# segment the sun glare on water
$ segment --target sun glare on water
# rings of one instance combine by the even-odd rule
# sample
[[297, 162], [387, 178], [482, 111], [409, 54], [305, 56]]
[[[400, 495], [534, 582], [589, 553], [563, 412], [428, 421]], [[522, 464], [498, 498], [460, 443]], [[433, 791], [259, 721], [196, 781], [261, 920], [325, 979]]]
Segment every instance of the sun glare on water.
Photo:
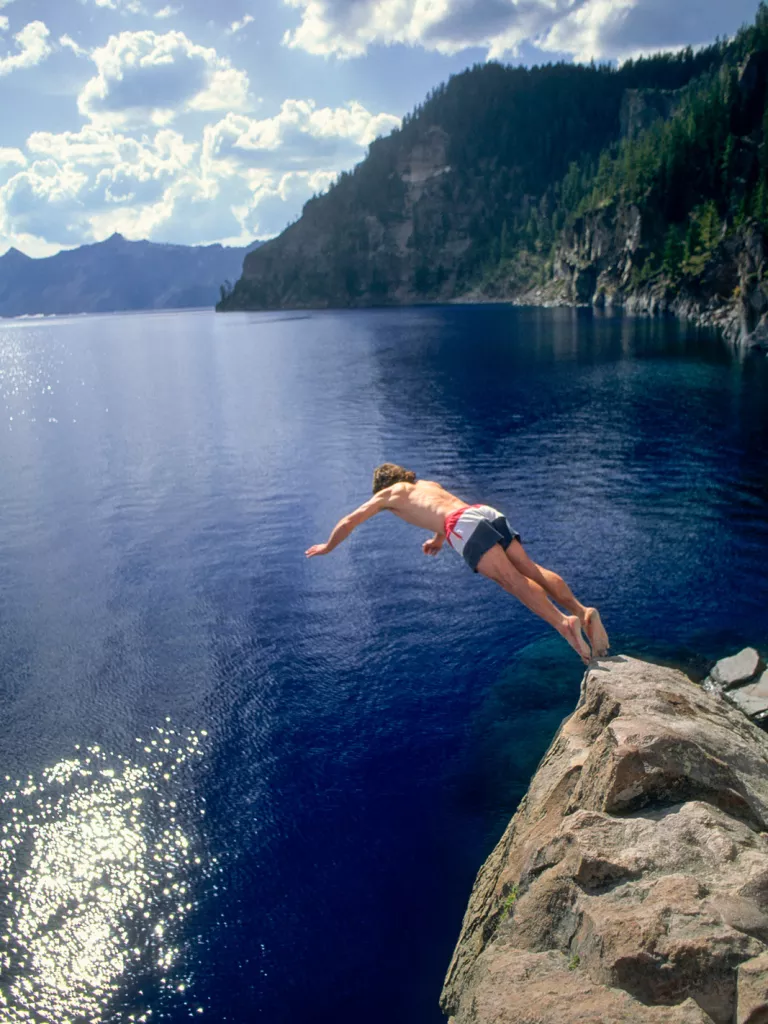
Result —
[[[201, 823], [203, 800], [194, 798], [193, 769], [203, 754], [205, 733], [180, 733], [168, 726], [154, 729], [148, 740], [136, 739], [136, 753], [126, 757], [92, 746], [26, 780], [6, 780], [6, 790], [0, 796], [0, 883], [4, 892], [0, 925], [0, 1019], [11, 1022], [65, 1024], [151, 1021], [147, 985], [157, 994], [186, 993], [191, 979], [183, 975], [180, 944], [181, 924], [195, 907], [194, 885], [211, 862], [204, 864]], [[203, 1008], [190, 1006], [195, 1018]]]

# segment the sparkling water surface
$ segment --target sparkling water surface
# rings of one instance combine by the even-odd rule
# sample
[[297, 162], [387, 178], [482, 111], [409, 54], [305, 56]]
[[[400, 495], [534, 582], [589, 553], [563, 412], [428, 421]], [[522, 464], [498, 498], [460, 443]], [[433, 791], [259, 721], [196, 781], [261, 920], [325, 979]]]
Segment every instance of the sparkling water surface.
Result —
[[438, 995], [475, 873], [508, 819], [560, 721], [578, 699], [581, 665], [563, 641], [491, 583], [471, 574], [452, 551], [427, 560], [419, 549], [426, 536], [385, 514], [366, 524], [330, 557], [306, 561], [303, 552], [369, 494], [372, 468], [385, 459], [401, 462], [468, 499], [503, 509], [535, 559], [559, 571], [583, 600], [600, 606], [616, 650], [683, 664], [696, 677], [714, 659], [749, 643], [768, 651], [768, 358], [736, 355], [715, 336], [668, 322], [594, 317], [586, 311], [518, 310], [497, 306], [306, 314], [152, 314], [0, 323], [0, 1020], [62, 1024], [200, 1020], [278, 1024], [439, 1024]]

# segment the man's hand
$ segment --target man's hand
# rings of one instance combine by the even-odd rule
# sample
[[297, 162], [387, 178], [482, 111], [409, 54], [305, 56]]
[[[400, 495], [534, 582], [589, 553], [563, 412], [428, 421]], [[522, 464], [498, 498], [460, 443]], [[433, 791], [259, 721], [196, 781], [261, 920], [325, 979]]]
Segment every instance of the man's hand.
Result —
[[320, 555], [324, 555], [328, 553], [328, 543], [321, 543], [323, 544], [312, 545], [305, 553], [307, 558], [314, 557]]
[[429, 540], [424, 542], [422, 546], [423, 552], [427, 555], [431, 555], [436, 556], [440, 551], [444, 543], [445, 537], [441, 535], [436, 535]]

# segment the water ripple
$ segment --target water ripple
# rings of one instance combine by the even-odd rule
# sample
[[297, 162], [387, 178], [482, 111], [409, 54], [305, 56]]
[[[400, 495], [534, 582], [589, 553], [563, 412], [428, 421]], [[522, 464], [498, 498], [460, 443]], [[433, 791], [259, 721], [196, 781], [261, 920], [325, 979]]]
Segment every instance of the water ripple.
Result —
[[[203, 848], [199, 824], [205, 808], [196, 807], [189, 774], [203, 753], [203, 733], [179, 732], [167, 724], [152, 731], [148, 739], [136, 738], [136, 752], [126, 757], [91, 746], [25, 780], [12, 780], [0, 798], [0, 880], [5, 891], [0, 949], [2, 1020], [38, 1024], [106, 1024], [113, 1021], [150, 1021], [154, 1011], [143, 1003], [139, 978], [150, 977], [159, 993], [184, 993], [189, 980], [180, 974], [179, 929], [194, 907], [194, 884], [203, 867]], [[116, 1007], [117, 996], [133, 980], [133, 1005]]]

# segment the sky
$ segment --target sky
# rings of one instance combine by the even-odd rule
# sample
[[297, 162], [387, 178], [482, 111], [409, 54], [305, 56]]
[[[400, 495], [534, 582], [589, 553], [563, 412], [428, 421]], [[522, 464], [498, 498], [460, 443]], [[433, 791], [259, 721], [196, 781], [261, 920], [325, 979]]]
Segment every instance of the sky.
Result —
[[757, 0], [463, 0], [0, 0], [0, 254], [13, 246], [34, 257], [102, 240], [113, 233], [171, 243], [241, 245], [277, 234], [300, 215], [304, 202], [362, 159], [375, 136], [389, 133], [436, 85], [466, 67], [489, 59], [525, 65], [560, 60], [620, 61], [640, 53], [708, 43], [718, 36], [729, 36], [755, 16]]

